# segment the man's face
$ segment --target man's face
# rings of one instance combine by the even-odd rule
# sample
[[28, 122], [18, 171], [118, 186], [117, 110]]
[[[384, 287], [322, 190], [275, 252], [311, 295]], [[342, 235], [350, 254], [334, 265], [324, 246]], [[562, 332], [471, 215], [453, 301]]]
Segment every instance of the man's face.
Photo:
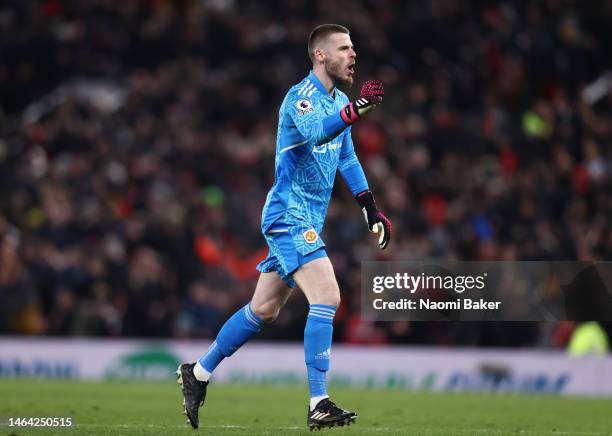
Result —
[[325, 61], [324, 61], [326, 72], [332, 80], [335, 86], [343, 88], [350, 88], [353, 83], [354, 66], [356, 61], [356, 54], [350, 36], [343, 33], [335, 33], [328, 36], [325, 46]]

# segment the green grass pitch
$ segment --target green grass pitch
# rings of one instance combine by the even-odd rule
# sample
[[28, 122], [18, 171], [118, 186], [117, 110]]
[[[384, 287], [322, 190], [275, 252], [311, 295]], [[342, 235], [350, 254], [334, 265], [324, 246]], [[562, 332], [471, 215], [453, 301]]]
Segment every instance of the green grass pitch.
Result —
[[[201, 427], [196, 432], [190, 428], [181, 414], [181, 397], [178, 385], [174, 383], [129, 383], [121, 382], [89, 383], [69, 381], [0, 380], [0, 433], [10, 435], [47, 434], [70, 435], [145, 435], [151, 434], [176, 435], [311, 435], [305, 424], [307, 389], [245, 385], [210, 385], [206, 406], [201, 411]], [[356, 424], [349, 427], [321, 430], [332, 435], [554, 435], [612, 435], [612, 400], [518, 395], [417, 393], [402, 391], [332, 389], [332, 395], [339, 405], [359, 411], [359, 417]], [[73, 428], [20, 428], [7, 426], [8, 418], [25, 416], [50, 417], [73, 417], [75, 424]]]

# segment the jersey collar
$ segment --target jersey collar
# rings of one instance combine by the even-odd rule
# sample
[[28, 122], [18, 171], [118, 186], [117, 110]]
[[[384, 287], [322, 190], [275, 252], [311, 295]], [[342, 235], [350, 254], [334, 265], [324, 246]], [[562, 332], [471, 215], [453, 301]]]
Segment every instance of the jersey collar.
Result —
[[331, 94], [329, 94], [327, 90], [317, 77], [312, 70], [311, 70], [308, 76], [308, 79], [314, 84], [317, 89], [322, 95], [332, 97], [330, 98], [335, 98], [336, 92], [336, 88], [334, 87]]

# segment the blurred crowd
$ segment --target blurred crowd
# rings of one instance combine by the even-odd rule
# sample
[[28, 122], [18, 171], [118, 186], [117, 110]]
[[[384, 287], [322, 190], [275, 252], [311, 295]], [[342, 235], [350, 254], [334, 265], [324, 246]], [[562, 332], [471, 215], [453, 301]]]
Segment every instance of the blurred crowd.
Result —
[[[384, 104], [353, 128], [354, 143], [379, 206], [392, 218], [395, 230], [389, 249], [380, 252], [347, 188], [338, 181], [323, 235], [344, 297], [334, 325], [337, 339], [352, 343], [396, 343], [519, 346], [523, 345], [562, 346], [568, 341], [567, 323], [367, 323], [360, 318], [360, 261], [365, 260], [459, 259], [466, 260], [608, 260], [612, 255], [612, 77], [610, 70], [612, 3], [604, 0], [586, 2], [557, 0], [495, 1], [426, 0], [306, 1], [261, 2], [253, 0], [5, 0], [0, 7], [0, 250], [0, 333], [64, 335], [212, 337], [227, 315], [248, 301], [258, 277], [255, 266], [267, 253], [260, 231], [260, 212], [272, 182], [278, 108], [288, 88], [309, 73], [306, 39], [313, 26], [330, 21], [348, 26], [357, 52], [356, 83], [372, 78], [383, 80], [387, 91]], [[263, 339], [301, 339], [308, 303], [296, 291], [274, 325], [263, 332]]]

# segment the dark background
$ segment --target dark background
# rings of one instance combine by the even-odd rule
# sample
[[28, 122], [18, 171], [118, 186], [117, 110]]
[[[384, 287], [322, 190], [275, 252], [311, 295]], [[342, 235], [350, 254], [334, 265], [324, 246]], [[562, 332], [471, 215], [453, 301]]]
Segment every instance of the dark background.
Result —
[[[288, 88], [309, 72], [306, 40], [313, 26], [329, 21], [349, 26], [358, 56], [356, 83], [376, 77], [386, 83], [385, 103], [352, 130], [357, 150], [380, 208], [390, 215], [396, 229], [389, 249], [380, 253], [347, 189], [338, 182], [323, 235], [344, 297], [335, 324], [336, 339], [352, 343], [409, 343], [456, 345], [565, 347], [573, 323], [366, 323], [359, 316], [360, 260], [456, 259], [461, 260], [607, 260], [612, 254], [611, 140], [612, 78], [607, 79], [612, 49], [612, 2], [602, 1], [300, 1], [267, 2], [219, 0], [200, 1], [72, 0], [25, 1], [4, 0], [0, 12], [0, 334], [212, 337], [227, 315], [248, 301], [257, 277], [255, 266], [267, 251], [259, 229], [261, 209], [272, 180], [278, 108]], [[260, 336], [267, 339], [301, 339], [308, 304], [297, 291], [275, 324]]]

